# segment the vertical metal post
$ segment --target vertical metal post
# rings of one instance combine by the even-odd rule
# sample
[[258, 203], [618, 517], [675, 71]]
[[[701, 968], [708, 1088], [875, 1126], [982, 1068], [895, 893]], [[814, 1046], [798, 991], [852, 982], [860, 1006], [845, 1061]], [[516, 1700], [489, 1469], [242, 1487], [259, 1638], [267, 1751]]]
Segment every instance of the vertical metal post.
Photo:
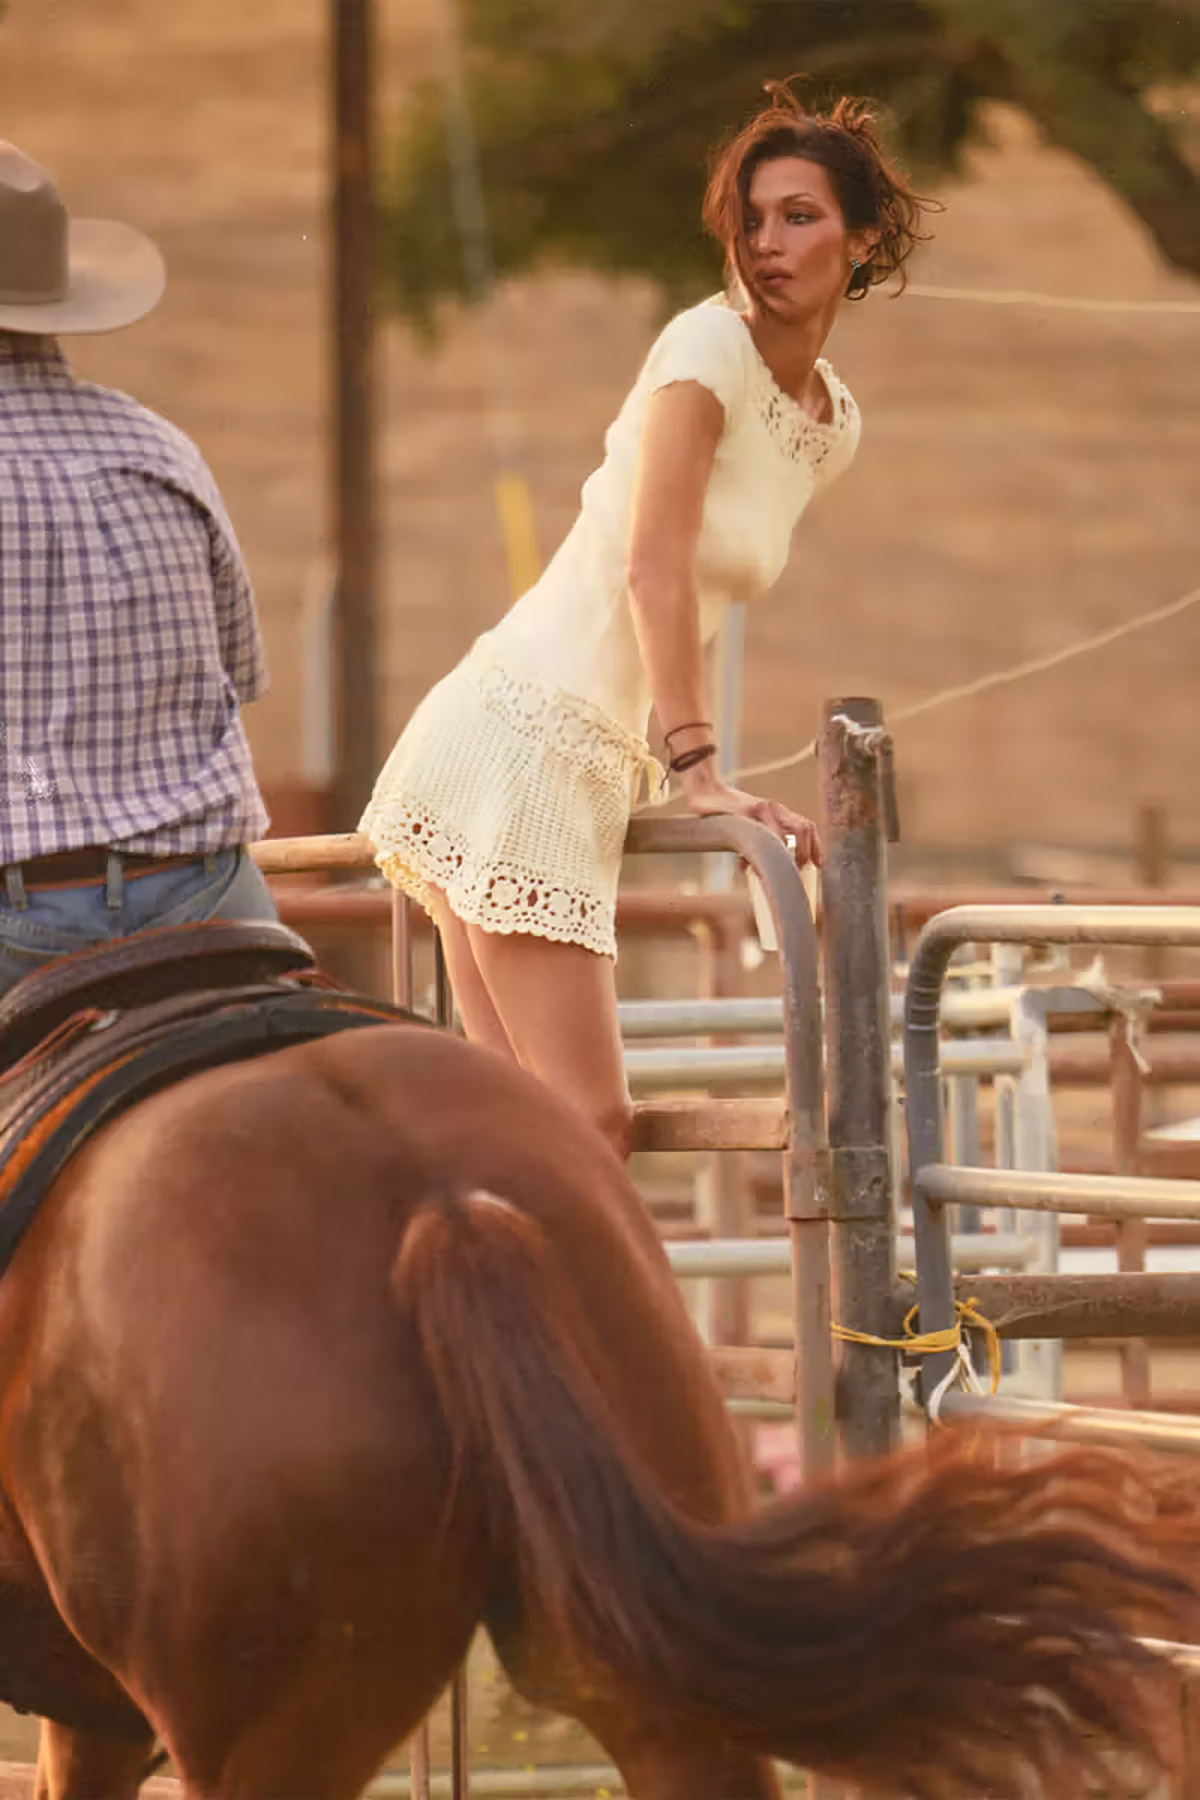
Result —
[[[466, 1800], [469, 1792], [468, 1703], [467, 1671], [465, 1665], [455, 1673], [450, 1686], [450, 1782], [451, 1800]], [[452, 1030], [454, 1022], [454, 1002], [440, 933], [435, 930], [435, 1017], [439, 1027]]]
[[469, 1789], [468, 1698], [467, 1671], [465, 1665], [453, 1677], [450, 1693], [451, 1721], [450, 1748], [450, 1778], [451, 1800], [467, 1800]]
[[[722, 1150], [705, 1153], [696, 1181], [697, 1224], [719, 1238], [741, 1238], [755, 1234], [754, 1202], [749, 1180], [749, 1159], [743, 1151]], [[750, 1343], [750, 1283], [746, 1278], [726, 1277], [704, 1285], [710, 1288], [706, 1303], [707, 1340], [720, 1346]], [[733, 998], [741, 987], [737, 937], [733, 926], [714, 921], [703, 927], [710, 951], [705, 958], [704, 998]], [[732, 1041], [728, 1034], [705, 1037], [705, 1045], [713, 1048]]]
[[[1113, 1175], [1139, 1175], [1143, 1078], [1129, 1037], [1129, 1019], [1119, 1015], [1110, 1022], [1111, 1092], [1113, 1111]], [[1149, 1345], [1145, 1339], [1125, 1339], [1120, 1346], [1121, 1387], [1124, 1400], [1133, 1407], [1146, 1407], [1150, 1401], [1151, 1386]], [[1117, 1268], [1119, 1272], [1144, 1271], [1149, 1237], [1147, 1221], [1143, 1218], [1129, 1218], [1116, 1221]]]
[[372, 81], [374, 54], [374, 0], [330, 0], [332, 135], [332, 351], [333, 377], [332, 530], [336, 559], [336, 598], [333, 635], [335, 662], [335, 820], [340, 829], [352, 829], [368, 799], [378, 766], [375, 627], [376, 547], [374, 495], [374, 328], [375, 237]]
[[428, 1721], [423, 1721], [409, 1741], [410, 1788], [412, 1800], [431, 1800], [430, 1735]]
[[454, 1027], [454, 1000], [449, 978], [441, 936], [435, 929], [434, 934], [435, 976], [435, 1020], [438, 1025], [448, 1030]]
[[[1165, 888], [1169, 882], [1171, 856], [1167, 814], [1163, 805], [1147, 803], [1139, 807], [1137, 815], [1134, 872], [1136, 882], [1151, 888]], [[1153, 1128], [1165, 1122], [1169, 1112], [1166, 1090], [1150, 1088], [1142, 1093], [1141, 1129]], [[1166, 979], [1169, 967], [1169, 953], [1161, 947], [1148, 947], [1142, 954], [1142, 976], [1147, 986], [1156, 986]]]
[[[741, 761], [745, 607], [740, 602], [726, 609], [715, 642], [713, 667], [714, 725], [720, 773], [728, 779]], [[696, 1181], [697, 1223], [724, 1238], [753, 1233], [753, 1202], [749, 1187], [749, 1161], [738, 1151], [709, 1152], [701, 1162]], [[749, 1342], [749, 1283], [726, 1279], [712, 1283], [707, 1300], [710, 1341], [719, 1344]], [[740, 959], [727, 927], [713, 925], [707, 997], [728, 997], [740, 990], [741, 978]], [[721, 891], [731, 891], [737, 875], [737, 858], [728, 852], [704, 858], [704, 886]], [[712, 1036], [705, 1041], [711, 1047], [730, 1040]]]
[[[835, 1284], [838, 1321], [864, 1332], [887, 1336], [894, 1279], [894, 1243], [889, 1156], [890, 1046], [890, 966], [886, 900], [886, 850], [882, 819], [880, 741], [867, 734], [883, 731], [880, 705], [870, 698], [828, 702], [818, 747], [822, 839], [824, 851], [822, 944]], [[842, 1444], [850, 1455], [882, 1454], [892, 1446], [898, 1412], [896, 1356], [877, 1347], [844, 1345], [837, 1387]]]
[[413, 972], [412, 967], [412, 932], [411, 903], [408, 896], [400, 889], [392, 888], [392, 989], [394, 1003], [408, 1010], [412, 1005]]
[[[1023, 988], [1011, 1009], [1011, 1029], [1014, 1039], [1025, 1048], [1029, 1059], [1022, 1074], [1009, 1082], [1012, 1099], [1011, 1138], [1009, 1166], [1017, 1170], [1050, 1170], [1058, 1167], [1057, 1139], [1050, 1086], [1048, 1017], [1054, 989]], [[1019, 1341], [1014, 1364], [1003, 1359], [1003, 1368], [1014, 1367], [1025, 1384], [1027, 1396], [1055, 1400], [1062, 1398], [1062, 1342], [1058, 1338]], [[1014, 1229], [1032, 1238], [1036, 1247], [1028, 1272], [1053, 1274], [1059, 1266], [1060, 1222], [1057, 1213], [1001, 1215], [1003, 1229]]]

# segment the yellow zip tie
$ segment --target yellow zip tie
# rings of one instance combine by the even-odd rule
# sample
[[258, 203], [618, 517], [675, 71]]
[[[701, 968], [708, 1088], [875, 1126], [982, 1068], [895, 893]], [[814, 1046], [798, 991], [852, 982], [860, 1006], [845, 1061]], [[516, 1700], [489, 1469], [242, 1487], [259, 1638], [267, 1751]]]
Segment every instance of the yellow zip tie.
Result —
[[956, 1324], [936, 1331], [920, 1333], [913, 1330], [912, 1322], [920, 1310], [916, 1304], [906, 1313], [902, 1327], [904, 1335], [897, 1339], [890, 1339], [834, 1324], [831, 1328], [833, 1335], [842, 1341], [900, 1350], [911, 1354], [924, 1355], [958, 1351], [963, 1345], [963, 1327], [967, 1326], [983, 1331], [987, 1345], [992, 1394], [998, 1390], [1001, 1377], [1001, 1352], [999, 1335], [994, 1325], [979, 1310], [977, 1302], [973, 1297], [963, 1301], [955, 1300]]

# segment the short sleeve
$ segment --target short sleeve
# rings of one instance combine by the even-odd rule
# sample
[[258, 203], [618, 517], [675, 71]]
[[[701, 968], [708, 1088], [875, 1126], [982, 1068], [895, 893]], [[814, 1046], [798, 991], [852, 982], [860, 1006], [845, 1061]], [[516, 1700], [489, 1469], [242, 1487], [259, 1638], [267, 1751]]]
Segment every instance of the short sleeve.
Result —
[[858, 408], [848, 388], [834, 375], [834, 395], [839, 424], [839, 431], [828, 454], [817, 469], [817, 485], [822, 488], [836, 479], [847, 470], [856, 456], [861, 436], [861, 420]]
[[713, 393], [725, 411], [727, 423], [735, 414], [747, 390], [747, 329], [729, 307], [708, 302], [677, 315], [669, 322], [653, 346], [645, 364], [642, 378], [647, 396], [674, 383], [696, 381]]

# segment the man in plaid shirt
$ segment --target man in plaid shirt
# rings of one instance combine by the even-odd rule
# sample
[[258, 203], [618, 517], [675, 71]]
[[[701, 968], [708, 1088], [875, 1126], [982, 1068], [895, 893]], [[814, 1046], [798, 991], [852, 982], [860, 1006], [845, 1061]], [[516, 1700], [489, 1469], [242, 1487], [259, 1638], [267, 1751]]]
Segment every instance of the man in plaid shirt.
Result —
[[75, 379], [58, 348], [60, 334], [116, 330], [149, 312], [166, 285], [161, 257], [148, 239], [121, 224], [70, 220], [46, 174], [12, 146], [0, 144], [0, 865], [0, 993], [53, 956], [145, 928], [213, 918], [275, 918], [270, 892], [244, 847], [268, 825], [241, 719], [241, 707], [265, 690], [266, 674], [250, 583], [216, 484], [196, 448], [169, 424], [124, 395]]

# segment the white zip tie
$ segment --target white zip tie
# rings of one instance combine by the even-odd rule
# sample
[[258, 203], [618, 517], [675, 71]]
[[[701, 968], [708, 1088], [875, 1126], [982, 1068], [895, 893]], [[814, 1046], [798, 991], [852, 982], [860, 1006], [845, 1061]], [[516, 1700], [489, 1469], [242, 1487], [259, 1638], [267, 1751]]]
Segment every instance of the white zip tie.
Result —
[[889, 729], [881, 725], [865, 726], [840, 712], [831, 716], [830, 723], [842, 725], [847, 736], [867, 755], [877, 754], [890, 740]]
[[960, 1339], [952, 1366], [931, 1394], [926, 1410], [929, 1421], [935, 1426], [939, 1425], [941, 1404], [946, 1393], [955, 1384], [961, 1385], [966, 1392], [978, 1395], [984, 1394], [985, 1390], [975, 1371], [966, 1342]]

